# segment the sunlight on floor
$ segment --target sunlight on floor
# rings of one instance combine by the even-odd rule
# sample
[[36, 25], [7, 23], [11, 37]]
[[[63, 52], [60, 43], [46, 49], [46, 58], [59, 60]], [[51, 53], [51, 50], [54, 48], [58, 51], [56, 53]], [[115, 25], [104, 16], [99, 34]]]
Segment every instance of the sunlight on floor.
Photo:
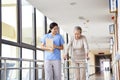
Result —
[[89, 79], [90, 80], [113, 80], [111, 79], [112, 75], [111, 76], [110, 71], [105, 71], [101, 74], [92, 75]]

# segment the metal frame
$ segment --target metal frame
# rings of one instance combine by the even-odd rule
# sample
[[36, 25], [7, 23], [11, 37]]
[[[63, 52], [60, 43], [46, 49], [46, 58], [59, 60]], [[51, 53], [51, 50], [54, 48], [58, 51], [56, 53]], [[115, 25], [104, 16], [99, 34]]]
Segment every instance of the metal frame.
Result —
[[[85, 63], [86, 67], [81, 67], [83, 66], [78, 67], [72, 66], [67, 66], [66, 64], [70, 62], [71, 61], [72, 63], [72, 60], [64, 60], [64, 65], [63, 63], [64, 67], [63, 69], [70, 69], [68, 70], [72, 69], [85, 68], [86, 70], [86, 80], [89, 80], [89, 76], [90, 78], [88, 68], [89, 67], [88, 62], [87, 60], [80, 60], [81, 63]], [[74, 76], [73, 79], [69, 78], [71, 77], [68, 77], [68, 73], [63, 72], [66, 73], [64, 75], [64, 79], [66, 80], [74, 80]], [[74, 75], [74, 73], [72, 74]], [[70, 75], [70, 74], [69, 73], [69, 75]]]
[[[70, 74], [69, 73], [69, 68], [67, 70], [67, 80], [69, 80], [70, 75], [69, 77]], [[68, 37], [68, 34], [66, 34], [66, 39], [67, 45], [69, 41]], [[68, 67], [69, 67], [69, 63], [68, 61], [66, 65]], [[69, 58], [66, 59], [69, 60]], [[68, 55], [69, 57], [69, 54]]]
[[[0, 72], [2, 70], [4, 70], [4, 80], [7, 80], [6, 74], [7, 76], [7, 70], [11, 70], [18, 69], [16, 70], [29, 69], [30, 71], [29, 76], [29, 80], [33, 80], [31, 78], [31, 70], [34, 69], [38, 70], [39, 69], [43, 69], [43, 67], [40, 67], [40, 68], [36, 66], [37, 67], [31, 67], [31, 63], [32, 62], [36, 63], [37, 62], [45, 62], [43, 60], [39, 60], [25, 59], [14, 58], [0, 57], [0, 60], [4, 60], [4, 67], [2, 68], [0, 68]], [[6, 65], [6, 61], [8, 60], [19, 61], [20, 62], [24, 61], [28, 61], [30, 66], [30, 67], [26, 68], [27, 67], [23, 68], [25, 67], [15, 68], [8, 68]], [[36, 80], [38, 80], [37, 78]]]
[[47, 32], [47, 17], [45, 15], [44, 19], [45, 21], [44, 25], [45, 23], [45, 35]]
[[[1, 17], [2, 19], [1, 12], [1, 0], [0, 1], [0, 57], [1, 55], [1, 51], [2, 53], [1, 46], [1, 42], [2, 30], [2, 23], [1, 19], [2, 21]], [[0, 63], [0, 69], [2, 66]], [[0, 78], [1, 80], [1, 76], [0, 74]], [[1, 63], [1, 59], [0, 62]], [[0, 72], [1, 74], [1, 70]]]

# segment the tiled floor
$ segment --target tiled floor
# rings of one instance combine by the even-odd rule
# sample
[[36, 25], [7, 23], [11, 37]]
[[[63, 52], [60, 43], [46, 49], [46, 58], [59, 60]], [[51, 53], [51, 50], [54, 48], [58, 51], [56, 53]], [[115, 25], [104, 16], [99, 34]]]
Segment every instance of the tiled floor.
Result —
[[102, 74], [98, 74], [90, 76], [89, 80], [112, 80], [111, 74], [107, 72], [106, 72]]
[[[112, 77], [112, 76], [109, 71], [105, 71], [107, 72], [104, 72], [100, 74], [95, 74], [90, 76], [88, 80], [113, 80]], [[70, 80], [74, 80], [74, 76], [70, 76], [72, 78], [68, 79]], [[62, 77], [64, 78], [61, 80], [68, 80], [67, 78]]]

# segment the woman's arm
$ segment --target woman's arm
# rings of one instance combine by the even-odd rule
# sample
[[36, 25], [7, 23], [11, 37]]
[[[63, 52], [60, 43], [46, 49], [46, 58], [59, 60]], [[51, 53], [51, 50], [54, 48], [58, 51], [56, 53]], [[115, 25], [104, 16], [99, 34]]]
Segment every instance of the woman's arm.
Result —
[[83, 39], [85, 40], [83, 40], [84, 44], [85, 53], [85, 57], [88, 58], [89, 49], [87, 40], [85, 36], [84, 37]]
[[70, 48], [72, 47], [73, 41], [74, 38], [71, 38], [71, 39], [67, 45], [67, 47], [65, 51], [65, 54], [63, 56], [64, 59], [66, 59], [70, 56], [68, 56]]
[[46, 47], [42, 42], [41, 45], [41, 49], [44, 50], [49, 51], [53, 51], [54, 49], [55, 48]]
[[54, 49], [55, 48], [62, 50], [64, 49], [63, 45], [59, 46], [54, 45]]
[[72, 37], [68, 43], [67, 46], [66, 50], [66, 54], [68, 54], [70, 49], [72, 46], [74, 39], [74, 37]]

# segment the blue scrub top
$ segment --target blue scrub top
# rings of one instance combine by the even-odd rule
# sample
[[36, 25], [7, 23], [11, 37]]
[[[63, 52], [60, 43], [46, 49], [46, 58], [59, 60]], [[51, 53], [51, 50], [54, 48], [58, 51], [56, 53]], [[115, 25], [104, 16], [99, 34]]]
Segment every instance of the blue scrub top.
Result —
[[[53, 37], [51, 33], [49, 33], [45, 35], [44, 36], [41, 40], [41, 41], [45, 46], [46, 44], [46, 39], [48, 38], [53, 39], [53, 43], [57, 46], [60, 46], [64, 44], [64, 41], [61, 35], [57, 33], [54, 37]], [[61, 60], [61, 54], [60, 50], [55, 48], [53, 52], [44, 51], [45, 55], [45, 60]]]

